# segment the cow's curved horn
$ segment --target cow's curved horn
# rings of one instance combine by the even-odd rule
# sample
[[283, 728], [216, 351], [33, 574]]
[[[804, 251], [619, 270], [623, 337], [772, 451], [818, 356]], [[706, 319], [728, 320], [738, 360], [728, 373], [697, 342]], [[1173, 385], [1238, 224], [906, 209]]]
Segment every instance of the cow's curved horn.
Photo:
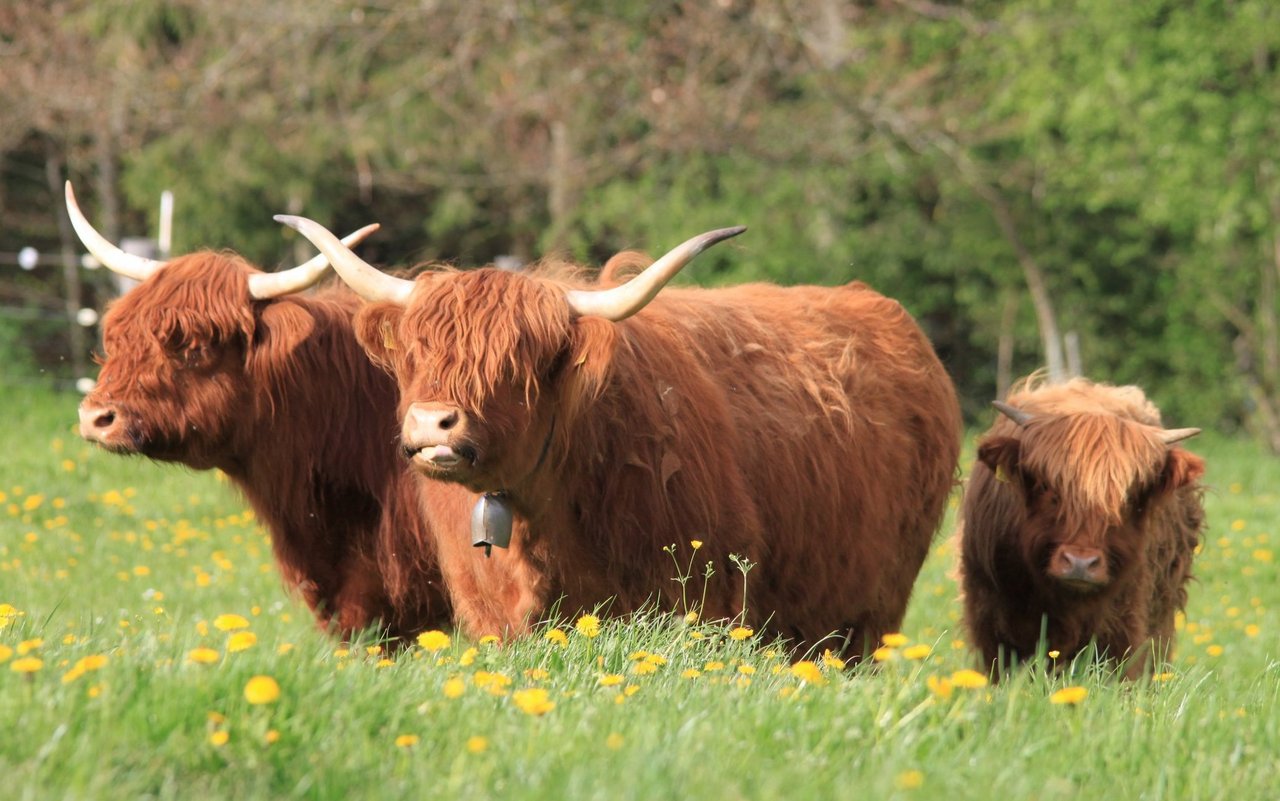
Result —
[[1168, 446], [1195, 436], [1201, 433], [1201, 428], [1182, 428], [1180, 429], [1164, 429], [1160, 431], [1158, 435], [1162, 442]]
[[688, 240], [669, 252], [625, 284], [604, 290], [568, 290], [565, 295], [569, 305], [577, 314], [599, 316], [614, 321], [622, 320], [640, 311], [685, 265], [710, 246], [744, 232], [747, 228], [739, 226], [711, 231]]
[[[319, 281], [329, 269], [330, 262], [327, 256], [321, 253], [301, 265], [281, 272], [273, 273], [255, 273], [248, 277], [248, 288], [252, 297], [258, 299], [269, 299], [304, 290]], [[366, 226], [346, 236], [340, 241], [348, 247], [353, 246], [381, 227], [375, 223]]]
[[357, 294], [369, 301], [388, 301], [404, 306], [413, 288], [415, 282], [384, 274], [358, 257], [333, 234], [321, 225], [307, 218], [291, 215], [275, 215], [274, 220], [295, 229], [315, 245], [328, 260], [343, 279]]
[[999, 401], [992, 401], [993, 407], [1017, 424], [1020, 428], [1026, 426], [1035, 416], [1030, 413], [1003, 402]]
[[70, 220], [79, 238], [86, 248], [96, 259], [113, 272], [138, 281], [144, 280], [164, 266], [166, 262], [146, 258], [127, 253], [109, 241], [95, 230], [79, 208], [69, 179], [65, 184], [65, 196], [67, 209]]

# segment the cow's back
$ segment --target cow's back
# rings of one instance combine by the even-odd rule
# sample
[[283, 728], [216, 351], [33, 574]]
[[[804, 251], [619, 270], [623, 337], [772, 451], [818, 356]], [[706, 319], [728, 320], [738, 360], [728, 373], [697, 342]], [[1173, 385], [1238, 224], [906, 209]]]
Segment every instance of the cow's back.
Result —
[[811, 644], [834, 631], [870, 641], [900, 625], [912, 587], [941, 519], [954, 480], [961, 435], [960, 413], [952, 383], [920, 328], [901, 305], [858, 283], [844, 287], [779, 287], [761, 283], [720, 290], [667, 289], [657, 311], [687, 327], [688, 341], [723, 392], [732, 423], [739, 465], [753, 501], [762, 534], [762, 563], [753, 596], [781, 632]]

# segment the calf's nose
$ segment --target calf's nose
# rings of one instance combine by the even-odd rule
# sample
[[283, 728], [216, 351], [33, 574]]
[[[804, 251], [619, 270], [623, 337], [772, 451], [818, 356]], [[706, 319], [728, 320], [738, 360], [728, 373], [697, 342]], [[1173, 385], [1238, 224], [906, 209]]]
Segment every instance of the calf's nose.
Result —
[[1095, 548], [1064, 546], [1060, 546], [1052, 556], [1049, 573], [1060, 580], [1098, 585], [1106, 584], [1108, 580], [1106, 561], [1101, 551]]

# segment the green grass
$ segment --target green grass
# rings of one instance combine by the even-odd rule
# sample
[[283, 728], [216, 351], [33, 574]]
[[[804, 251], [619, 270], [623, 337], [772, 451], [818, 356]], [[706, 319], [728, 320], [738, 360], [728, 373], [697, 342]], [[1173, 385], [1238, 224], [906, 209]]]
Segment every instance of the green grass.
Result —
[[[918, 584], [903, 634], [931, 653], [847, 670], [822, 665], [823, 684], [802, 682], [765, 642], [731, 640], [727, 627], [654, 614], [606, 624], [592, 640], [565, 625], [566, 646], [539, 637], [500, 646], [459, 641], [434, 654], [415, 646], [381, 667], [370, 642], [353, 643], [343, 657], [336, 642], [314, 630], [309, 613], [280, 588], [268, 542], [233, 491], [215, 475], [116, 457], [90, 449], [72, 433], [75, 398], [14, 389], [0, 391], [8, 417], [0, 438], [4, 466], [0, 489], [0, 600], [22, 611], [0, 630], [0, 643], [13, 649], [36, 638], [40, 671], [15, 673], [16, 652], [0, 665], [0, 772], [4, 798], [532, 798], [565, 799], [776, 798], [1275, 799], [1280, 748], [1279, 584], [1271, 554], [1277, 543], [1279, 464], [1248, 444], [1205, 436], [1194, 445], [1209, 460], [1209, 528], [1173, 666], [1163, 682], [1119, 683], [1086, 670], [1052, 678], [1026, 671], [997, 687], [955, 688], [943, 699], [927, 686], [974, 664], [961, 639], [950, 548], [941, 536]], [[227, 612], [248, 618], [256, 644], [232, 654], [214, 619]], [[278, 702], [254, 706], [242, 692], [254, 675], [270, 675], [282, 688]], [[512, 692], [541, 687], [555, 707], [538, 716], [521, 710]], [[1049, 695], [1069, 683], [1085, 687], [1088, 696], [1076, 706], [1050, 704]], [[634, 651], [661, 654], [667, 662], [648, 675], [635, 674]], [[78, 659], [106, 655], [104, 667], [63, 681]], [[187, 655], [201, 645], [218, 651], [216, 664], [195, 664]], [[456, 676], [466, 692], [450, 699], [443, 689]], [[499, 674], [508, 679], [480, 687], [476, 675]], [[600, 684], [604, 673], [626, 677], [615, 687]]]

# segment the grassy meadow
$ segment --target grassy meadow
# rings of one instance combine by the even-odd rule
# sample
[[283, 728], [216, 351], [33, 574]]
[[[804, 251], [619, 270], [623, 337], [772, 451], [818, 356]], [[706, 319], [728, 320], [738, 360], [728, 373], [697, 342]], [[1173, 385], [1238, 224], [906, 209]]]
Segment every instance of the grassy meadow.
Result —
[[1280, 791], [1280, 590], [1274, 553], [1280, 546], [1280, 464], [1252, 445], [1206, 435], [1192, 444], [1209, 462], [1209, 526], [1173, 664], [1154, 681], [1120, 683], [1083, 668], [1052, 675], [1027, 671], [993, 688], [977, 674], [961, 633], [947, 532], [940, 536], [917, 586], [902, 634], [879, 651], [876, 662], [848, 668], [818, 654], [793, 668], [773, 645], [728, 625], [657, 614], [621, 621], [547, 623], [534, 638], [504, 644], [435, 634], [396, 654], [371, 639], [343, 645], [315, 630], [307, 609], [281, 589], [268, 540], [240, 499], [219, 476], [95, 452], [73, 433], [76, 398], [27, 388], [0, 390], [7, 416], [0, 443], [0, 798], [201, 798], [802, 799], [853, 796], [878, 799], [1275, 799]]

